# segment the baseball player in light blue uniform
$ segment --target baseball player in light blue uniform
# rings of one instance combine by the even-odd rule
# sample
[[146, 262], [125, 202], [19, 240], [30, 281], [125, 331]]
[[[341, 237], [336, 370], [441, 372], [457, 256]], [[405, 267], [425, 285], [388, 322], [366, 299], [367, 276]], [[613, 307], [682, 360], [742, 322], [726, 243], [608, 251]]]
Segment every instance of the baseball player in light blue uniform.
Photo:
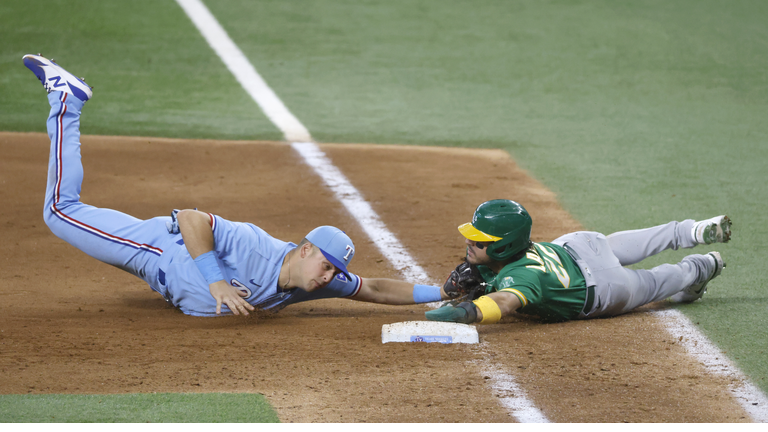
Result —
[[323, 226], [311, 231], [299, 245], [275, 239], [254, 224], [227, 221], [219, 216], [194, 210], [174, 210], [170, 216], [141, 220], [115, 210], [98, 208], [80, 202], [79, 197], [83, 176], [80, 151], [80, 115], [85, 102], [93, 96], [88, 85], [53, 62], [39, 55], [25, 55], [22, 62], [40, 79], [47, 91], [51, 110], [46, 124], [51, 143], [44, 213], [45, 222], [54, 234], [94, 258], [122, 269], [142, 279], [170, 303], [190, 315], [245, 314], [258, 308], [276, 311], [292, 303], [323, 298], [344, 297], [362, 301], [392, 304], [409, 304], [436, 301], [447, 297], [440, 288], [387, 279], [364, 279], [346, 270], [355, 253], [353, 241], [338, 228]]

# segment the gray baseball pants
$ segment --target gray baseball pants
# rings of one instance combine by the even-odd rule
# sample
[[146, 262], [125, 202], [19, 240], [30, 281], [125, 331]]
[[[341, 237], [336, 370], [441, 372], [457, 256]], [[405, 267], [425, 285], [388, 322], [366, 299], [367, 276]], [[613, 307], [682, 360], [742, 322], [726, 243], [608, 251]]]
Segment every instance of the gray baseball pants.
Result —
[[591, 310], [582, 312], [578, 319], [613, 316], [623, 314], [648, 303], [665, 299], [692, 285], [704, 282], [715, 270], [712, 260], [705, 255], [688, 255], [678, 264], [664, 264], [649, 270], [634, 270], [623, 266], [634, 264], [667, 249], [691, 248], [697, 245], [691, 234], [695, 220], [686, 220], [644, 229], [618, 232], [607, 236], [596, 232], [576, 232], [565, 235], [551, 242], [565, 247], [573, 252], [589, 286], [594, 285], [595, 299]]

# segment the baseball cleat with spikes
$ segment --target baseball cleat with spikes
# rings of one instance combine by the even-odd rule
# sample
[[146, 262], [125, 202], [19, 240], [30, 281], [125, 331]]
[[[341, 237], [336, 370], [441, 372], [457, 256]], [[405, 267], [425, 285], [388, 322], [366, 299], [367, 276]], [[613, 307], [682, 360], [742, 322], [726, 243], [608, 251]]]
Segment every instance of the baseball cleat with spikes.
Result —
[[53, 61], [39, 55], [28, 54], [23, 57], [23, 64], [32, 71], [41, 82], [48, 93], [55, 91], [61, 91], [71, 94], [84, 102], [88, 100], [92, 97], [92, 88], [82, 80], [76, 77], [68, 72]]
[[699, 284], [692, 285], [673, 297], [673, 301], [686, 302], [692, 302], [701, 298], [707, 291], [706, 287], [711, 280], [720, 275], [723, 269], [726, 265], [719, 252], [714, 252], [714, 251], [707, 254], [714, 260], [715, 266], [713, 273], [703, 282]]
[[695, 222], [692, 232], [695, 241], [700, 244], [726, 243], [730, 240], [731, 234], [731, 227], [732, 223], [729, 217], [725, 215], [721, 215], [706, 220]]

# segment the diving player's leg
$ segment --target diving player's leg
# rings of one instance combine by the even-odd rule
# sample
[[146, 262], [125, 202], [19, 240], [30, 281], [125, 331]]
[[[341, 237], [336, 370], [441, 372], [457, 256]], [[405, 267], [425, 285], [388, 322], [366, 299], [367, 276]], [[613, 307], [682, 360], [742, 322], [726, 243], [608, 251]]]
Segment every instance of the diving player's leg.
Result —
[[54, 91], [49, 93], [48, 97], [51, 109], [47, 122], [48, 135], [51, 141], [44, 211], [46, 223], [57, 220], [52, 218], [58, 214], [63, 217], [60, 213], [60, 209], [73, 205], [81, 205], [79, 201], [83, 174], [80, 152], [80, 140], [79, 122], [83, 102], [77, 103], [77, 99], [67, 93]]
[[79, 201], [83, 174], [80, 151], [80, 115], [83, 103], [68, 93], [54, 91], [49, 94], [49, 101], [52, 107], [47, 124], [51, 145], [49, 159], [49, 168], [44, 211], [45, 222], [54, 234], [92, 257], [130, 272], [139, 275], [149, 256], [160, 256], [163, 250], [154, 244], [167, 232], [160, 221], [144, 221], [114, 210], [94, 207]]
[[687, 220], [680, 222], [673, 221], [663, 225], [645, 229], [618, 232], [607, 236], [611, 248], [622, 265], [631, 265], [667, 249], [691, 248], [699, 244], [724, 243], [729, 242], [731, 235], [731, 219], [725, 215], [721, 215], [701, 221]]
[[694, 219], [680, 222], [676, 221], [650, 228], [635, 230], [622, 231], [607, 236], [610, 247], [622, 266], [634, 264], [639, 262], [648, 257], [668, 249], [691, 248], [698, 244], [692, 234], [692, 229], [695, 223]]
[[598, 284], [595, 289], [597, 298], [603, 302], [601, 310], [595, 312], [591, 317], [619, 315], [649, 303], [666, 299], [691, 288], [700, 287], [719, 274], [722, 268], [711, 254], [701, 255], [688, 255], [680, 262], [676, 264], [663, 264], [648, 270], [636, 270], [619, 267], [593, 272]]
[[[51, 108], [47, 123], [48, 132], [51, 142], [44, 212], [45, 222], [54, 234], [89, 255], [106, 263], [117, 266], [153, 283], [156, 277], [150, 266], [162, 253], [162, 248], [156, 245], [169, 241], [163, 218], [157, 218], [146, 221], [109, 209], [101, 209], [81, 203], [79, 199], [83, 175], [80, 151], [80, 114], [86, 100], [91, 96], [89, 87], [87, 95], [82, 88], [75, 92], [70, 81], [76, 78], [45, 58], [37, 56], [24, 56], [24, 63], [34, 72], [49, 91], [48, 97]], [[85, 85], [79, 79], [78, 86]]]
[[[604, 235], [592, 232], [578, 232], [565, 235], [554, 241], [555, 244], [566, 245], [577, 254], [586, 264], [595, 283], [595, 295], [594, 310], [579, 318], [589, 318], [622, 314], [648, 303], [662, 300], [682, 292], [694, 291], [705, 287], [709, 280], [718, 275], [723, 267], [722, 260], [715, 259], [714, 252], [704, 255], [689, 255], [678, 264], [664, 264], [649, 270], [633, 270], [622, 266], [611, 245], [611, 241]], [[674, 232], [674, 226], [663, 226], [666, 230]], [[685, 301], [696, 300], [690, 296], [686, 296]], [[634, 234], [630, 231], [626, 237], [631, 238]]]

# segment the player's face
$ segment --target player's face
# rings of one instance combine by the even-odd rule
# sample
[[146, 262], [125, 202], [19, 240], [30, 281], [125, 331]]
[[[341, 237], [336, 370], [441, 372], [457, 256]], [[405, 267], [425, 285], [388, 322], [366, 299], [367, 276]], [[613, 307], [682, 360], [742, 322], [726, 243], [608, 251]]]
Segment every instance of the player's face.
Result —
[[303, 286], [305, 291], [311, 292], [324, 287], [332, 280], [335, 275], [339, 272], [333, 264], [331, 264], [317, 248], [313, 247], [310, 253], [306, 258], [303, 275], [305, 280]]
[[467, 244], [467, 254], [466, 256], [467, 260], [470, 264], [481, 265], [485, 265], [489, 264], [492, 260], [488, 257], [487, 252], [487, 248], [492, 242], [477, 242], [469, 239], [465, 239], [465, 243]]

